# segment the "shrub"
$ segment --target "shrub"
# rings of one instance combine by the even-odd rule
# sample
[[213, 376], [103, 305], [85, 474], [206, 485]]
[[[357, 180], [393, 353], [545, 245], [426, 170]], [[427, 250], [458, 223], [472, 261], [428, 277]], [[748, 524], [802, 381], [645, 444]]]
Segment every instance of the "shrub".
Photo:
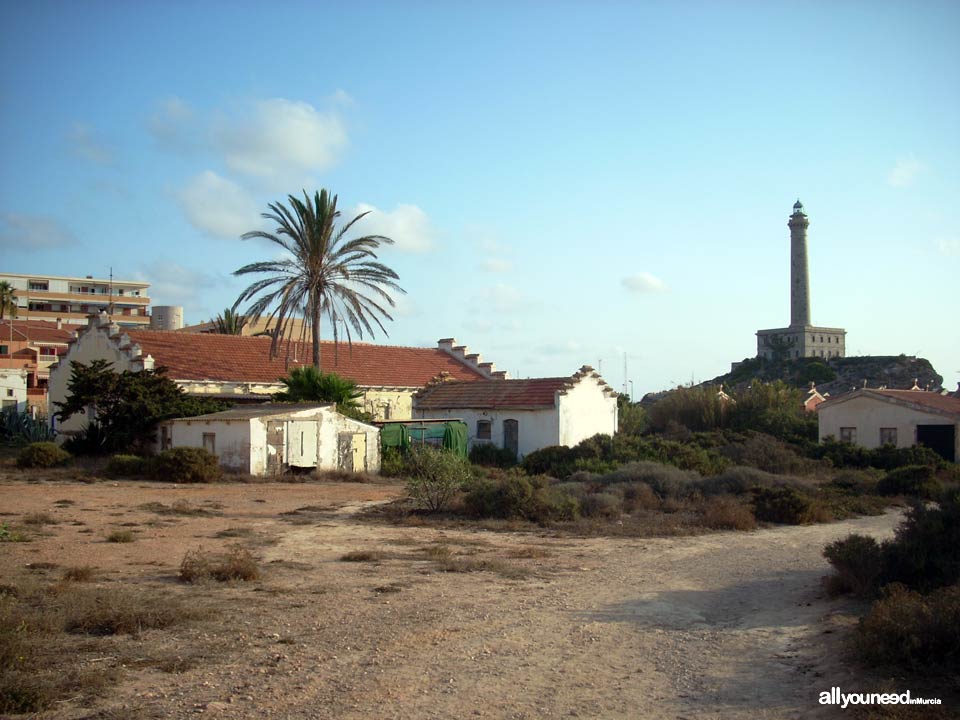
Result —
[[895, 539], [884, 544], [884, 582], [901, 582], [912, 589], [926, 591], [960, 582], [960, 499], [954, 495], [943, 498], [939, 507], [927, 507], [919, 502], [909, 510], [903, 523], [897, 528]]
[[404, 474], [406, 466], [404, 456], [398, 448], [392, 447], [388, 447], [383, 452], [381, 462], [380, 475], [387, 477], [399, 477]]
[[424, 445], [411, 448], [406, 457], [409, 474], [407, 485], [407, 493], [419, 507], [431, 512], [438, 512], [444, 510], [452, 498], [472, 477], [469, 462], [452, 452]]
[[132, 531], [128, 530], [115, 530], [106, 536], [106, 541], [113, 543], [129, 543], [134, 541], [134, 535]]
[[640, 482], [632, 483], [616, 483], [607, 487], [607, 491], [618, 493], [622, 498], [623, 512], [632, 513], [638, 510], [656, 510], [660, 508], [661, 503], [660, 499], [648, 484]]
[[726, 496], [708, 497], [703, 506], [703, 526], [714, 529], [745, 530], [751, 530], [756, 528], [756, 520], [749, 507], [732, 497]]
[[144, 478], [154, 475], [154, 462], [152, 458], [133, 455], [115, 455], [111, 456], [104, 469], [104, 474], [110, 477]]
[[470, 450], [469, 459], [471, 463], [478, 465], [491, 467], [508, 468], [517, 464], [517, 458], [515, 453], [509, 449], [505, 448], [501, 448], [491, 443], [475, 443]]
[[698, 473], [681, 470], [673, 466], [654, 462], [643, 461], [629, 463], [603, 476], [600, 481], [605, 484], [642, 483], [650, 487], [653, 492], [661, 499], [668, 498], [680, 499], [688, 494], [699, 478]]
[[37, 442], [26, 446], [18, 454], [16, 463], [18, 468], [48, 468], [65, 465], [72, 459], [70, 454], [52, 442]]
[[255, 559], [250, 552], [245, 549], [234, 547], [226, 555], [216, 555], [205, 553], [199, 548], [186, 554], [181, 563], [179, 575], [180, 579], [186, 582], [193, 583], [214, 580], [222, 582], [235, 581], [250, 581], [257, 580], [260, 576], [260, 571]]
[[611, 518], [620, 516], [622, 512], [622, 500], [620, 496], [616, 494], [607, 492], [585, 493], [579, 500], [580, 510], [581, 514], [586, 517], [600, 517]]
[[851, 533], [847, 538], [838, 540], [827, 545], [822, 553], [838, 573], [832, 587], [839, 592], [850, 592], [863, 597], [873, 595], [877, 590], [880, 577], [883, 569], [881, 547], [874, 538]]
[[718, 475], [697, 481], [694, 485], [695, 489], [706, 495], [743, 495], [757, 488], [768, 488], [789, 483], [788, 479], [755, 468], [736, 466], [728, 469]]
[[758, 488], [753, 491], [754, 515], [758, 521], [797, 525], [811, 521], [814, 508], [811, 499], [804, 495], [794, 487], [783, 486]]
[[62, 576], [63, 581], [68, 582], [89, 582], [93, 580], [95, 573], [95, 568], [88, 566], [72, 566], [64, 569]]
[[564, 446], [549, 446], [532, 452], [525, 456], [522, 462], [522, 466], [525, 472], [530, 475], [538, 475], [545, 474], [561, 478], [567, 477], [574, 472], [576, 456], [572, 449]]
[[908, 465], [890, 471], [877, 483], [877, 492], [882, 495], [890, 496], [899, 495], [906, 495], [929, 499], [937, 497], [942, 491], [942, 485], [936, 477], [936, 468], [929, 465]]
[[854, 470], [844, 470], [834, 476], [825, 486], [846, 494], [855, 495], [864, 495], [876, 493], [877, 488], [877, 480], [873, 475], [866, 471]]
[[816, 468], [817, 463], [799, 454], [795, 448], [771, 436], [760, 433], [748, 433], [740, 436], [741, 440], [729, 443], [721, 449], [721, 453], [737, 465], [753, 467], [767, 472], [779, 474], [799, 474], [808, 473]]
[[464, 499], [464, 505], [467, 512], [476, 517], [485, 517], [507, 519], [524, 519], [534, 522], [543, 522], [551, 520], [573, 520], [579, 515], [579, 503], [576, 498], [550, 487], [546, 479], [541, 476], [529, 478], [519, 474], [513, 474], [496, 481], [485, 480], [472, 483]]
[[909, 590], [900, 584], [893, 584], [885, 589], [885, 596], [875, 603], [860, 623], [857, 632], [857, 645], [862, 655], [872, 662], [917, 668], [928, 667], [950, 674], [960, 668], [960, 586], [954, 585], [937, 590], [926, 596]]
[[166, 450], [157, 455], [154, 462], [154, 472], [157, 479], [170, 482], [181, 483], [201, 483], [214, 482], [222, 476], [222, 470], [218, 462], [218, 457], [201, 448], [187, 447], [179, 447]]

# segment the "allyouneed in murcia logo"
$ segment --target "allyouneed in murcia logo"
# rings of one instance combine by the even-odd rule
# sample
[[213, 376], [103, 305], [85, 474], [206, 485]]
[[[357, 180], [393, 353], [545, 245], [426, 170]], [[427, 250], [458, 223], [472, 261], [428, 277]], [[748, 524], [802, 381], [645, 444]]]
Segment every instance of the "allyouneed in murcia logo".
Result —
[[850, 705], [889, 705], [893, 704], [910, 705], [940, 705], [942, 701], [938, 698], [912, 698], [909, 690], [903, 693], [842, 693], [839, 687], [834, 687], [827, 691], [820, 692], [819, 703], [823, 705], [840, 705], [843, 710]]

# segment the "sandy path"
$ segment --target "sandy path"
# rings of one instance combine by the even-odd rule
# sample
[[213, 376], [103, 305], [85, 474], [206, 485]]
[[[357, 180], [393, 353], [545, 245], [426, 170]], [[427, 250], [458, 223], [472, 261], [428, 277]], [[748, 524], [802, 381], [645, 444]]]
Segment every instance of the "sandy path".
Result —
[[[541, 535], [456, 531], [375, 525], [355, 521], [350, 510], [395, 494], [397, 489], [365, 486], [208, 486], [190, 489], [27, 485], [0, 488], [9, 515], [47, 510], [55, 499], [72, 498], [76, 504], [55, 510], [65, 520], [36, 542], [5, 546], [0, 570], [13, 572], [24, 563], [57, 556], [65, 562], [95, 555], [111, 581], [152, 583], [223, 606], [215, 622], [180, 632], [175, 640], [177, 653], [192, 645], [216, 648], [216, 659], [176, 675], [151, 669], [127, 672], [127, 678], [103, 704], [127, 717], [322, 718], [818, 718], [817, 692], [837, 682], [837, 635], [824, 635], [824, 618], [843, 604], [822, 598], [818, 579], [829, 570], [820, 553], [825, 543], [853, 532], [889, 536], [900, 517], [894, 514], [824, 525], [664, 539], [568, 539]], [[195, 587], [177, 585], [171, 577], [184, 550], [214, 542], [212, 532], [246, 524], [276, 539], [276, 544], [258, 548], [267, 576], [255, 585]], [[176, 525], [143, 528], [140, 540], [122, 547], [101, 542], [102, 528], [127, 518], [142, 519], [139, 504], [184, 496], [197, 505], [217, 503], [219, 516], [178, 518]], [[443, 542], [460, 557], [493, 558], [533, 574], [515, 579], [496, 572], [441, 573], [421, 550]], [[388, 557], [377, 563], [344, 563], [342, 553], [364, 549], [385, 551]], [[65, 706], [49, 717], [90, 718], [89, 711]], [[79, 536], [69, 517], [81, 517], [94, 532]], [[303, 506], [315, 508], [303, 518], [282, 514]], [[546, 556], [515, 559], [532, 546]], [[124, 642], [149, 644], [149, 636]]]

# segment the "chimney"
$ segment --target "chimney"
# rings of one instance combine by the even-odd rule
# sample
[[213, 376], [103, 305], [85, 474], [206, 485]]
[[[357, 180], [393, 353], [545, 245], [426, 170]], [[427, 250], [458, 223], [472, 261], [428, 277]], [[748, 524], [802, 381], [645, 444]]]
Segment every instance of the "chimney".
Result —
[[59, 316], [56, 320], [56, 328], [59, 330], [63, 329], [62, 328], [62, 320]]

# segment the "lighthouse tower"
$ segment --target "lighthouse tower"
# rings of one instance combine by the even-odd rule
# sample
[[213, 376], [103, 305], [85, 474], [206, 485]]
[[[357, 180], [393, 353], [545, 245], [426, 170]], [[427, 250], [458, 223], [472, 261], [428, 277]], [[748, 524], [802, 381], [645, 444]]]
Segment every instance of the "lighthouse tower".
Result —
[[791, 240], [791, 328], [801, 328], [810, 326], [810, 301], [808, 259], [807, 250], [807, 229], [809, 225], [809, 221], [803, 210], [803, 206], [798, 199], [793, 208], [793, 212], [788, 222]]
[[757, 332], [757, 356], [774, 360], [785, 360], [806, 357], [817, 357], [826, 359], [845, 356], [845, 330], [841, 328], [820, 327], [811, 325], [809, 268], [808, 263], [807, 232], [809, 221], [802, 204], [798, 199], [788, 220], [790, 234], [790, 327], [761, 330]]

